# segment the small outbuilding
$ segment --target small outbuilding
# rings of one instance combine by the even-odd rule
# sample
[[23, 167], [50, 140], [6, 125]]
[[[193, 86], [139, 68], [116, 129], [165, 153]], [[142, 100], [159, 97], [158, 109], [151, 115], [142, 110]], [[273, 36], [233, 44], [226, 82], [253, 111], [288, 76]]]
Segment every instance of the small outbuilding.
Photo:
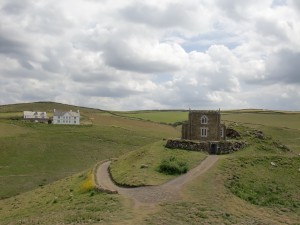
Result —
[[23, 114], [23, 119], [27, 121], [36, 122], [48, 122], [47, 112], [46, 114], [46, 112], [32, 111], [24, 111]]

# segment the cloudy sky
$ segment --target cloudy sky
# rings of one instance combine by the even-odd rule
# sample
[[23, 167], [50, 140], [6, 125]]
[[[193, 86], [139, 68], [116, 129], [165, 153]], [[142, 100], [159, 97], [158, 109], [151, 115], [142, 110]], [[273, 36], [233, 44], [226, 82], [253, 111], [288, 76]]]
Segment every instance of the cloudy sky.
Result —
[[0, 104], [39, 101], [53, 101], [84, 106], [115, 110], [156, 109], [220, 109], [252, 108], [300, 110], [300, 0], [153, 0], [149, 1], [127, 0], [0, 0]]

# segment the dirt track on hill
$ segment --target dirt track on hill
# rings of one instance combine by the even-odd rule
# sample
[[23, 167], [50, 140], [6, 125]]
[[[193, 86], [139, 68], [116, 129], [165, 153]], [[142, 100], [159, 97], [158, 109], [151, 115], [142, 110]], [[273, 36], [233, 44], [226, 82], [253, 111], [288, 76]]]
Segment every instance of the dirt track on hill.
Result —
[[104, 163], [99, 166], [96, 173], [97, 183], [100, 188], [112, 191], [116, 191], [123, 196], [128, 197], [134, 200], [135, 206], [144, 205], [151, 205], [156, 204], [161, 202], [172, 201], [176, 200], [180, 198], [180, 190], [182, 189], [183, 185], [199, 176], [208, 170], [209, 168], [213, 166], [218, 159], [218, 156], [214, 155], [209, 155], [196, 167], [189, 171], [185, 174], [178, 177], [161, 185], [153, 186], [148, 186], [132, 188], [128, 188], [120, 187], [114, 184], [108, 172], [108, 168], [111, 162], [109, 161]]

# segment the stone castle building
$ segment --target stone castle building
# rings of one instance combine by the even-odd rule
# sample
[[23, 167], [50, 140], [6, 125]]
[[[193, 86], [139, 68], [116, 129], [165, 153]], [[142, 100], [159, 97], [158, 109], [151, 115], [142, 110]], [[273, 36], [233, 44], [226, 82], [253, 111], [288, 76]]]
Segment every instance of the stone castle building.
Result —
[[214, 142], [218, 142], [225, 139], [225, 135], [226, 129], [225, 125], [221, 123], [221, 117], [220, 110], [215, 111], [211, 110], [189, 110], [188, 121], [182, 125], [182, 139], [190, 140], [205, 141], [212, 143]]

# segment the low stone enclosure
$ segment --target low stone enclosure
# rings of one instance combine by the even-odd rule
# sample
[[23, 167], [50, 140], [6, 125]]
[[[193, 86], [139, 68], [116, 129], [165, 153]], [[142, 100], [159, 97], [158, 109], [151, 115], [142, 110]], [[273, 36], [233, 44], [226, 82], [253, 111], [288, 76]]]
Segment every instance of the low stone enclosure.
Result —
[[170, 149], [181, 149], [193, 151], [201, 151], [206, 152], [210, 154], [218, 154], [216, 155], [224, 154], [228, 154], [239, 150], [247, 146], [247, 142], [240, 140], [220, 141], [214, 142], [196, 141], [177, 139], [168, 139], [166, 145], [164, 146]]

